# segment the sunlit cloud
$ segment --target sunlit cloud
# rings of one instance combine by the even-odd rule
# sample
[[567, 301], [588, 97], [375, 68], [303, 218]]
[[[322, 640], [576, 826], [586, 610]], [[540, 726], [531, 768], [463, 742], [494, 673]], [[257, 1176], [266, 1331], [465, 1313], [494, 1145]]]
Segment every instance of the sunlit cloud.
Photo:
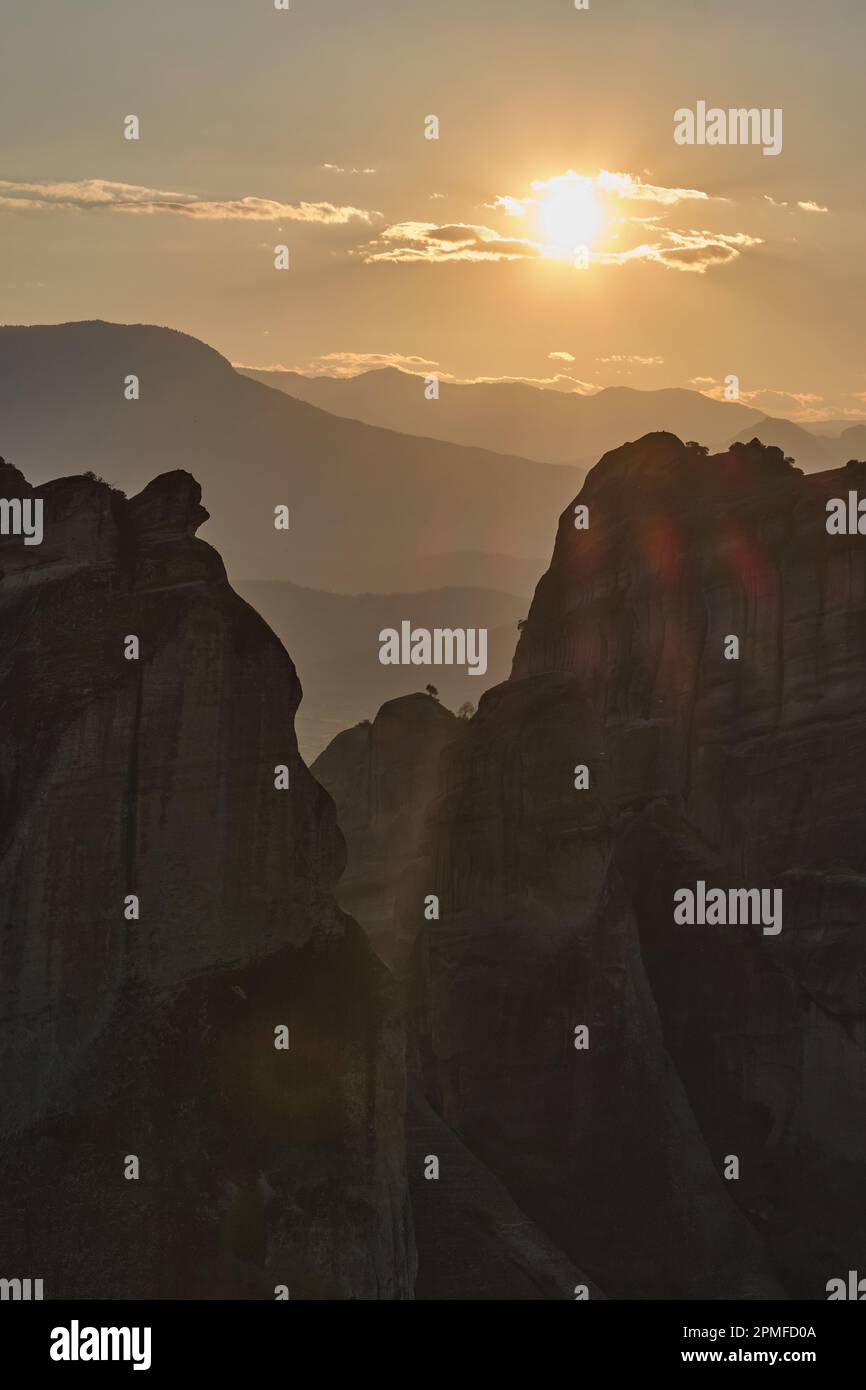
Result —
[[712, 267], [725, 264], [736, 259], [744, 249], [762, 245], [762, 239], [741, 232], [729, 234], [698, 230], [678, 231], [671, 229], [661, 229], [661, 240], [651, 243], [643, 243], [623, 251], [601, 251], [592, 253], [591, 262], [609, 265], [621, 265], [638, 262], [656, 263], [670, 269], [703, 274]]
[[[776, 416], [780, 414], [793, 420], [811, 420], [825, 414], [828, 407], [825, 397], [818, 393], [762, 386], [745, 390], [741, 384], [738, 396], [739, 403], [764, 411], [767, 415]], [[690, 379], [688, 384], [700, 390], [702, 394], [716, 400], [725, 401], [725, 381], [707, 376], [698, 376]]]
[[[307, 360], [300, 364], [271, 363], [267, 365], [233, 362], [236, 371], [291, 372], [310, 377], [351, 378], [368, 371], [383, 368], [396, 368], [405, 373], [421, 377], [435, 375], [443, 384], [456, 386], [473, 385], [524, 385], [574, 394], [595, 394], [601, 389], [597, 383], [590, 383], [565, 373], [559, 373], [546, 377], [534, 377], [526, 375], [472, 376], [461, 376], [442, 369], [437, 361], [420, 356], [393, 352], [381, 353], [343, 351], [324, 354]], [[549, 354], [551, 356], [575, 360], [568, 354]]]
[[[515, 261], [544, 258], [552, 254], [558, 259], [574, 253], [559, 245], [552, 246], [526, 238], [509, 238], [488, 227], [465, 224], [442, 226], [425, 222], [404, 222], [388, 227], [359, 252], [365, 262], [427, 263]], [[654, 263], [669, 269], [702, 273], [712, 267], [733, 261], [745, 250], [762, 244], [762, 239], [743, 232], [723, 233], [693, 229], [680, 231], [659, 227], [655, 241], [639, 243], [626, 249], [588, 251], [587, 262], [589, 266], [620, 266], [632, 263]]]
[[33, 205], [54, 209], [84, 208], [131, 203], [147, 202], [158, 199], [171, 200], [181, 199], [188, 195], [171, 191], [148, 188], [126, 183], [99, 179], [87, 179], [74, 181], [36, 182], [0, 180], [0, 194], [4, 195], [4, 202], [14, 205], [15, 200], [33, 195]]
[[777, 200], [770, 195], [764, 194], [763, 199], [775, 208], [790, 209], [794, 206], [803, 211], [813, 213], [829, 213], [829, 208], [821, 205], [815, 201], [811, 200], [798, 200], [793, 206], [790, 202]]
[[633, 354], [617, 354], [595, 358], [600, 364], [631, 365], [662, 365], [665, 359], [660, 356], [645, 356]]
[[574, 362], [576, 359], [572, 354], [566, 351], [553, 351], [548, 354], [548, 358], [551, 360], [558, 360], [566, 362]]
[[522, 384], [544, 389], [554, 389], [562, 392], [585, 395], [597, 394], [601, 388], [595, 383], [590, 383], [564, 373], [558, 373], [551, 377], [541, 378], [517, 375], [513, 376], [480, 376], [469, 378], [452, 378], [458, 384]]
[[339, 174], [362, 175], [367, 176], [375, 174], [377, 170], [371, 167], [365, 168], [347, 168], [331, 163], [323, 163], [321, 167], [325, 170]]
[[[612, 194], [623, 200], [632, 201], [648, 201], [670, 206], [686, 201], [708, 201], [711, 196], [704, 191], [686, 188], [662, 186], [648, 183], [627, 173], [613, 173], [602, 169], [596, 177], [597, 186], [604, 192]], [[727, 201], [717, 197], [714, 201]]]
[[100, 210], [129, 214], [148, 214], [170, 213], [204, 221], [293, 221], [327, 224], [346, 224], [354, 219], [369, 223], [382, 214], [349, 206], [338, 206], [328, 202], [304, 202], [293, 204], [250, 196], [225, 200], [206, 200], [191, 194], [145, 187], [99, 179], [90, 179], [72, 182], [32, 183], [0, 180], [0, 206], [10, 209], [51, 212], [81, 212]]
[[[653, 183], [632, 174], [602, 169], [586, 176], [570, 169], [566, 173], [532, 182], [527, 195], [501, 194], [490, 207], [510, 218], [520, 219], [538, 237], [544, 258], [566, 260], [582, 256], [583, 266], [621, 266], [633, 263], [653, 263], [666, 268], [703, 274], [710, 268], [733, 262], [744, 250], [761, 244], [761, 239], [742, 231], [720, 232], [672, 227], [668, 221], [681, 205], [692, 202], [730, 205], [727, 198], [713, 197], [699, 189]], [[645, 212], [646, 204], [656, 204], [658, 212]]]
[[265, 371], [289, 371], [312, 377], [321, 375], [344, 378], [349, 378], [367, 371], [387, 367], [418, 375], [426, 375], [438, 368], [438, 362], [415, 355], [409, 355], [393, 352], [382, 353], [337, 351], [310, 358], [300, 365], [273, 364], [269, 366], [259, 366], [253, 367], [248, 364], [234, 363], [235, 369]]
[[143, 214], [173, 213], [196, 219], [211, 221], [237, 220], [258, 221], [290, 221], [336, 225], [344, 225], [354, 219], [369, 223], [380, 214], [347, 206], [336, 206], [330, 203], [313, 203], [287, 204], [255, 197], [245, 197], [240, 199], [221, 201], [191, 200], [181, 203], [155, 201], [150, 203], [118, 204], [115, 210], [119, 212]]
[[510, 216], [524, 216], [533, 208], [538, 208], [551, 198], [578, 191], [584, 194], [604, 194], [622, 201], [653, 202], [668, 206], [691, 200], [709, 201], [709, 195], [704, 191], [651, 184], [628, 173], [617, 173], [602, 169], [595, 175], [581, 175], [572, 170], [546, 179], [533, 181], [530, 194], [522, 198], [511, 195], [500, 195], [490, 207], [503, 209]]
[[395, 224], [385, 229], [360, 253], [366, 263], [385, 262], [426, 262], [430, 263], [514, 261], [541, 255], [541, 247], [532, 241], [505, 237], [488, 227], [469, 224], [438, 225], [430, 222], [411, 221]]

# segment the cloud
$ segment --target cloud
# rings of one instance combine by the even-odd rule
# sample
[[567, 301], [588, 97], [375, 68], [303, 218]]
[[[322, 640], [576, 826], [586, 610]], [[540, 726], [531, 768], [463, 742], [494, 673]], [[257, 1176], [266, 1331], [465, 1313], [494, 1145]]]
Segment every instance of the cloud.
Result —
[[[654, 263], [664, 268], [701, 274], [737, 259], [743, 251], [762, 244], [762, 239], [743, 232], [722, 232], [672, 227], [666, 222], [678, 205], [690, 201], [728, 203], [727, 199], [713, 199], [703, 190], [654, 184], [632, 174], [603, 170], [591, 175], [578, 175], [574, 170], [532, 183], [527, 197], [502, 194], [484, 207], [514, 219], [525, 219], [534, 208], [544, 231], [551, 231], [544, 222], [553, 201], [554, 210], [562, 203], [567, 223], [572, 201], [576, 206], [578, 226], [584, 202], [590, 222], [605, 205], [610, 213], [606, 242], [586, 252], [585, 266], [620, 266], [634, 262]], [[367, 246], [349, 254], [360, 255], [367, 264], [378, 262], [501, 262], [543, 259], [571, 260], [572, 256], [549, 235], [513, 237], [488, 226], [471, 223], [439, 224], [413, 219], [384, 228]], [[661, 210], [650, 215], [639, 207], [650, 202]], [[610, 214], [611, 201], [618, 211]]]
[[633, 354], [616, 354], [595, 358], [599, 363], [606, 364], [660, 365], [664, 363], [664, 358], [659, 356], [645, 356]]
[[326, 170], [339, 174], [362, 175], [373, 175], [378, 171], [374, 168], [346, 168], [330, 163], [324, 163], [321, 167]]
[[[632, 201], [650, 201], [670, 206], [683, 201], [695, 200], [708, 201], [710, 196], [704, 191], [674, 187], [668, 187], [650, 184], [629, 174], [617, 173], [601, 170], [596, 179], [597, 187], [603, 191], [614, 194], [621, 199]], [[722, 198], [715, 201], [727, 201]]]
[[99, 179], [90, 179], [73, 182], [33, 183], [0, 180], [0, 206], [12, 209], [47, 211], [79, 212], [102, 209], [127, 214], [148, 214], [169, 213], [206, 221], [242, 220], [251, 221], [295, 221], [326, 224], [344, 224], [356, 219], [369, 223], [381, 214], [348, 206], [337, 206], [328, 202], [291, 204], [250, 196], [226, 200], [204, 200], [192, 194], [156, 189]]
[[213, 221], [239, 220], [258, 221], [292, 221], [336, 225], [344, 225], [352, 220], [359, 220], [369, 223], [380, 214], [346, 206], [336, 206], [330, 203], [314, 203], [286, 204], [250, 196], [239, 199], [222, 201], [191, 200], [181, 203], [161, 201], [117, 205], [115, 210], [123, 213], [154, 214], [169, 212], [200, 220]]
[[[814, 201], [810, 200], [797, 200], [795, 206], [803, 211], [815, 213], [829, 213], [829, 208], [821, 205]], [[779, 208], [790, 208], [791, 204], [786, 201], [779, 201], [768, 195], [764, 194], [763, 197], [771, 206]]]
[[580, 175], [573, 170], [531, 183], [532, 194], [522, 198], [511, 195], [499, 195], [493, 204], [484, 205], [489, 208], [504, 210], [507, 215], [521, 217], [551, 194], [571, 188], [585, 188], [623, 201], [636, 202], [653, 202], [670, 207], [687, 200], [709, 201], [709, 196], [705, 191], [651, 184], [628, 173], [618, 173], [602, 169], [592, 175]]
[[382, 353], [339, 351], [325, 354], [310, 359], [302, 366], [260, 368], [256, 370], [282, 370], [295, 371], [307, 376], [327, 375], [333, 377], [349, 378], [369, 370], [387, 367], [418, 375], [427, 375], [439, 368], [437, 362], [417, 355], [409, 355], [393, 352]]
[[551, 360], [560, 360], [566, 362], [573, 362], [577, 359], [573, 355], [565, 351], [553, 351], [548, 354], [548, 358]]
[[429, 222], [412, 221], [395, 224], [385, 229], [360, 252], [366, 264], [378, 262], [426, 262], [430, 263], [514, 261], [541, 255], [539, 244], [523, 239], [507, 238], [487, 227], [469, 224], [452, 224], [440, 226]]
[[[739, 402], [761, 410], [770, 415], [777, 416], [782, 411], [784, 416], [793, 420], [809, 420], [827, 412], [827, 405], [825, 396], [812, 392], [762, 386], [744, 390], [741, 384], [738, 397]], [[702, 393], [713, 399], [725, 400], [725, 383], [713, 377], [699, 376], [691, 379], [688, 384], [697, 387]]]
[[[432, 223], [406, 222], [387, 227], [359, 253], [367, 264], [377, 262], [493, 262], [535, 259], [544, 256], [543, 244], [526, 239], [507, 238], [490, 228], [465, 224], [441, 226]], [[746, 249], [762, 244], [762, 239], [742, 232], [720, 233], [698, 230], [677, 231], [661, 227], [658, 240], [617, 251], [594, 250], [588, 253], [589, 265], [616, 266], [634, 262], [656, 263], [666, 268], [701, 273], [713, 266], [733, 261]]]
[[307, 377], [324, 376], [347, 379], [367, 371], [385, 367], [397, 368], [404, 372], [418, 376], [436, 375], [442, 382], [453, 385], [520, 384], [578, 394], [595, 394], [601, 387], [561, 373], [543, 379], [517, 375], [462, 377], [440, 369], [438, 362], [416, 355], [408, 355], [394, 352], [380, 353], [342, 351], [329, 353], [310, 359], [302, 365], [288, 366], [282, 363], [271, 364], [267, 366], [233, 363], [235, 370], [296, 372]]
[[0, 204], [7, 207], [16, 207], [52, 211], [74, 211], [100, 207], [114, 207], [124, 204], [146, 203], [155, 200], [182, 200], [185, 195], [171, 191], [146, 188], [130, 184], [99, 179], [87, 179], [78, 181], [35, 182], [0, 180]]
[[699, 230], [677, 231], [670, 229], [661, 229], [661, 241], [641, 244], [624, 251], [592, 252], [590, 262], [608, 265], [621, 265], [633, 262], [654, 262], [667, 268], [703, 274], [711, 267], [727, 263], [737, 258], [743, 249], [762, 244], [762, 239], [741, 232], [729, 234]]
[[566, 374], [557, 374], [547, 378], [535, 378], [524, 376], [482, 376], [471, 378], [451, 378], [457, 384], [523, 384], [545, 389], [554, 389], [568, 393], [585, 395], [598, 393], [601, 388], [595, 383], [590, 383]]

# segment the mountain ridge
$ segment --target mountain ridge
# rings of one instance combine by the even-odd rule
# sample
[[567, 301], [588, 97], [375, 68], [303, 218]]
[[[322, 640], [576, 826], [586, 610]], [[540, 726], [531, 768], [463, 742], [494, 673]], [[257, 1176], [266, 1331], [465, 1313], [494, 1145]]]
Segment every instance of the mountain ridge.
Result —
[[[129, 493], [145, 485], [155, 470], [184, 466], [192, 457], [212, 505], [206, 536], [219, 550], [231, 575], [289, 580], [332, 591], [403, 591], [431, 586], [413, 581], [415, 558], [445, 551], [514, 555], [521, 562], [545, 552], [545, 517], [572, 494], [581, 474], [572, 469], [411, 436], [347, 420], [269, 389], [236, 372], [223, 356], [197, 339], [173, 329], [86, 321], [29, 328], [0, 328], [0, 449], [38, 483], [58, 468], [68, 472], [93, 470]], [[274, 507], [289, 507], [290, 531], [275, 531]], [[125, 399], [125, 383], [130, 375], [138, 376], [139, 399]]]
[[561, 391], [524, 382], [439, 383], [439, 399], [425, 400], [424, 377], [393, 367], [380, 367], [350, 377], [304, 376], [300, 373], [239, 368], [246, 376], [346, 417], [463, 444], [500, 449], [506, 439], [516, 443], [518, 453], [554, 464], [571, 464], [586, 469], [604, 452], [626, 438], [636, 439], [656, 428], [666, 428], [712, 447], [724, 445], [735, 432], [761, 420], [761, 411], [735, 402], [721, 403], [691, 389], [678, 387], [645, 390], [619, 385], [588, 393]]

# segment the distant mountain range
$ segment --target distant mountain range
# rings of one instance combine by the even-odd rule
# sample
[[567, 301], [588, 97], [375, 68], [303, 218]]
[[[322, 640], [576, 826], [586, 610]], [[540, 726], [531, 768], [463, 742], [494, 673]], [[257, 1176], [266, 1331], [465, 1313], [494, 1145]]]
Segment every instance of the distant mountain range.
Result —
[[[212, 518], [201, 534], [222, 552], [231, 578], [286, 580], [321, 590], [407, 592], [456, 583], [447, 557], [460, 555], [459, 570], [475, 587], [530, 591], [548, 553], [551, 515], [557, 516], [578, 491], [584, 475], [578, 470], [407, 435], [337, 417], [240, 375], [221, 354], [194, 338], [167, 328], [94, 322], [0, 328], [0, 452], [36, 482], [89, 469], [131, 494], [158, 472], [187, 467], [201, 480]], [[290, 530], [274, 529], [274, 507], [290, 508]], [[140, 381], [140, 399], [125, 399], [125, 381], [132, 374]], [[510, 557], [515, 561], [515, 585], [505, 582]]]
[[783, 418], [766, 417], [755, 426], [748, 426], [735, 436], [736, 441], [748, 442], [756, 436], [762, 443], [779, 447], [807, 472], [841, 467], [851, 459], [866, 457], [866, 423], [847, 425], [836, 435], [819, 435], [812, 430]]
[[738, 403], [719, 402], [691, 389], [644, 391], [626, 387], [609, 387], [593, 395], [579, 395], [517, 383], [441, 384], [439, 400], [426, 400], [423, 377], [387, 367], [347, 378], [307, 377], [295, 372], [243, 370], [247, 376], [328, 411], [370, 424], [460, 444], [519, 454], [550, 463], [576, 465], [586, 471], [604, 452], [654, 431], [668, 431], [684, 439], [695, 439], [715, 450], [724, 447], [736, 433], [763, 420], [762, 412]]
[[848, 419], [835, 419], [801, 422], [803, 429], [810, 433], [822, 436], [836, 437], [853, 425], [866, 424], [866, 417], [855, 420]]
[[[551, 524], [577, 495], [585, 476], [578, 464], [659, 426], [714, 448], [725, 448], [733, 435], [778, 445], [808, 472], [866, 455], [866, 426], [846, 427], [836, 439], [686, 390], [646, 392], [616, 387], [586, 398], [520, 385], [444, 386], [440, 401], [425, 401], [421, 378], [388, 369], [349, 379], [305, 378], [292, 373], [244, 375], [207, 344], [168, 328], [95, 322], [0, 328], [0, 451], [35, 483], [90, 470], [131, 495], [157, 473], [188, 468], [200, 479], [212, 518], [200, 532], [223, 555], [232, 583], [262, 612], [297, 658], [305, 697], [297, 722], [304, 753], [311, 757], [340, 729], [372, 716], [383, 702], [433, 683], [453, 709], [508, 676], [519, 619], [548, 563]], [[484, 627], [489, 635], [488, 673], [478, 678], [454, 669], [383, 668], [378, 661], [378, 632], [405, 619], [425, 627]], [[274, 508], [289, 507], [289, 530], [274, 529]], [[139, 399], [128, 400], [125, 389], [131, 376], [138, 379]], [[294, 398], [289, 388], [317, 396], [315, 403]], [[454, 440], [429, 436], [451, 430]]]

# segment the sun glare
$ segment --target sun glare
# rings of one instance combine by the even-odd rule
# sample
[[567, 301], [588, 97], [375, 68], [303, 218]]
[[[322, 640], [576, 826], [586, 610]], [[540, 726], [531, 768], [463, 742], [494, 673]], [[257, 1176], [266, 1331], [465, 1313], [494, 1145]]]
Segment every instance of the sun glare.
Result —
[[572, 259], [579, 248], [590, 246], [598, 236], [603, 222], [603, 214], [591, 182], [587, 179], [560, 184], [549, 189], [539, 201], [537, 212], [538, 227], [544, 244], [546, 256], [559, 259]]

